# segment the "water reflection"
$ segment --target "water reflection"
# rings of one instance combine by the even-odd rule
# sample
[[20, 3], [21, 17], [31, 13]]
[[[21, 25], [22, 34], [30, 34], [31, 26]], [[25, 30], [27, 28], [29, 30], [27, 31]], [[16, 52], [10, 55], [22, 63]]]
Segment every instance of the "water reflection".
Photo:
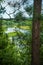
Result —
[[25, 30], [18, 28], [6, 28], [8, 29], [4, 32], [7, 33], [19, 31], [23, 33], [27, 33], [28, 31], [29, 30]]

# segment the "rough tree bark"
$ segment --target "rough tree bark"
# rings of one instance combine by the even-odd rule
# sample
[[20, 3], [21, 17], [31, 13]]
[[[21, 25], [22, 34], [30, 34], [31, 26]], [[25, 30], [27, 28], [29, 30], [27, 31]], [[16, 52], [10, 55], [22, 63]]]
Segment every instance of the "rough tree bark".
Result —
[[40, 20], [41, 8], [41, 4], [42, 0], [34, 0], [34, 4], [33, 17], [33, 21], [32, 34], [32, 65], [40, 65]]

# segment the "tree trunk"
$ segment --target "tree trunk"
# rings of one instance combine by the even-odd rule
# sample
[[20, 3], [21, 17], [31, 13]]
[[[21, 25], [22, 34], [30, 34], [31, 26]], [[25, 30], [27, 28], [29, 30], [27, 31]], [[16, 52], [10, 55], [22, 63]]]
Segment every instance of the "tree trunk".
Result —
[[33, 17], [33, 21], [32, 34], [32, 65], [40, 65], [40, 20], [41, 8], [41, 4], [42, 0], [34, 0], [34, 4]]

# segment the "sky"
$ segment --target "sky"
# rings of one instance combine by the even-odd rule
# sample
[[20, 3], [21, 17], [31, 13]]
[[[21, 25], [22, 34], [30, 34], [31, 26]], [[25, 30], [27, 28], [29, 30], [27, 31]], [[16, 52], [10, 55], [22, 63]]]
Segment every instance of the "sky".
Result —
[[[5, 7], [5, 9], [7, 13], [1, 14], [3, 16], [3, 18], [10, 18], [11, 17], [11, 18], [14, 18], [18, 12], [19, 13], [19, 11], [23, 12], [23, 14], [22, 15], [23, 17], [27, 17], [28, 18], [30, 17], [29, 14], [25, 11], [24, 7], [26, 7], [26, 4], [22, 5], [22, 0], [5, 0], [5, 2], [1, 3], [3, 7]], [[15, 8], [12, 6], [12, 4], [18, 2], [21, 3], [20, 6], [19, 10], [17, 10], [18, 9], [18, 5]], [[28, 3], [28, 7], [30, 5], [33, 4], [33, 0], [29, 0], [27, 2]], [[9, 6], [7, 2], [11, 2], [11, 5]], [[15, 13], [13, 13], [15, 9], [16, 10]], [[10, 13], [13, 13], [13, 14], [10, 14]], [[10, 14], [10, 16], [8, 14]], [[43, 0], [42, 1], [43, 2]], [[6, 7], [5, 6], [6, 6]], [[43, 6], [42, 6], [43, 7]]]

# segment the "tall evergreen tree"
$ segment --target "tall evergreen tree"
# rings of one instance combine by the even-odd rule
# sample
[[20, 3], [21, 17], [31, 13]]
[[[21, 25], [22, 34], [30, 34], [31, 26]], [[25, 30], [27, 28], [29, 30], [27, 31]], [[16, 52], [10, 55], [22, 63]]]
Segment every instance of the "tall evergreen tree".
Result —
[[33, 22], [32, 35], [32, 65], [40, 65], [40, 56], [39, 58], [40, 54], [40, 20], [41, 8], [41, 4], [42, 0], [34, 0], [34, 5], [33, 18]]

